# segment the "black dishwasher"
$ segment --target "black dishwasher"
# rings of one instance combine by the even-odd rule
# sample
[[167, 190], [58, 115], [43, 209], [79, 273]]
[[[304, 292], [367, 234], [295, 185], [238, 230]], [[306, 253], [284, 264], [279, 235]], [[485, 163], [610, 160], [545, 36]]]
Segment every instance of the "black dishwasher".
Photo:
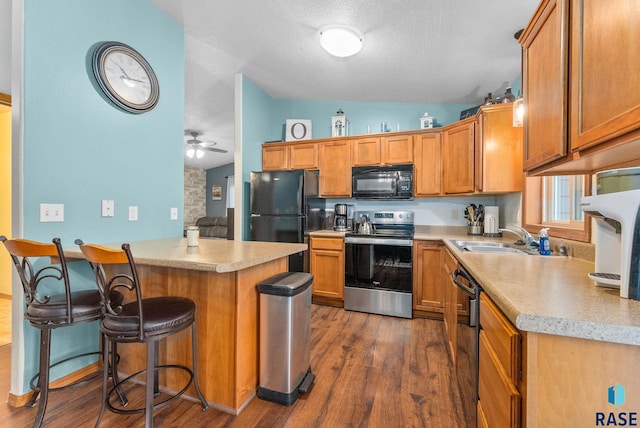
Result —
[[458, 323], [457, 344], [456, 373], [466, 421], [470, 427], [475, 427], [477, 423], [478, 373], [479, 361], [478, 357], [479, 321], [479, 308], [481, 287], [462, 265], [458, 264], [457, 269], [452, 273], [453, 279], [458, 288], [470, 297], [470, 309], [469, 324]]

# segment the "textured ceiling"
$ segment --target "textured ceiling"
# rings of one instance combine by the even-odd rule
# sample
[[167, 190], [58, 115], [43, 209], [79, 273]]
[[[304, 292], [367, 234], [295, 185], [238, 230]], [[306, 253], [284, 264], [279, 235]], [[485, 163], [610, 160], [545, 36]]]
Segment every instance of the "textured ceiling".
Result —
[[[198, 162], [185, 164], [207, 168], [233, 162], [234, 120], [234, 75], [242, 72], [274, 98], [365, 101], [472, 104], [480, 103], [488, 91], [500, 95], [520, 73], [520, 48], [513, 36], [516, 31], [526, 26], [540, 0], [400, 0], [383, 1], [239, 0], [151, 0], [185, 28], [185, 128], [201, 131], [203, 141], [217, 141], [217, 147], [229, 150], [227, 154], [209, 153]], [[332, 58], [318, 44], [319, 30], [335, 23], [354, 28], [364, 35], [364, 48], [359, 54], [348, 58]]]

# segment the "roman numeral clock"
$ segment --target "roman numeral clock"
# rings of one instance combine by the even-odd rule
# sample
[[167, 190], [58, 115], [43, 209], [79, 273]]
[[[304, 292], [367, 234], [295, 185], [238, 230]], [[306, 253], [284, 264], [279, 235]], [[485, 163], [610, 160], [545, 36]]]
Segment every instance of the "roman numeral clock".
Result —
[[118, 107], [130, 113], [139, 114], [152, 110], [157, 104], [159, 97], [159, 86], [157, 78], [152, 68], [143, 56], [133, 48], [125, 44], [111, 41], [103, 43], [94, 51], [92, 63], [93, 71], [98, 84], [110, 101]]

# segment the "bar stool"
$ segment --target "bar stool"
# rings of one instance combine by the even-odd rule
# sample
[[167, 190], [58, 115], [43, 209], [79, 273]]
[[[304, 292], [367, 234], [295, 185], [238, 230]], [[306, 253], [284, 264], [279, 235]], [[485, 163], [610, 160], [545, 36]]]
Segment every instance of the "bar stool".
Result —
[[[92, 244], [84, 244], [79, 238], [76, 243], [93, 268], [99, 290], [104, 296], [116, 289], [124, 293], [129, 292], [131, 299], [125, 304], [103, 301], [104, 309], [104, 317], [101, 322], [101, 329], [107, 345], [103, 351], [104, 364], [108, 366], [109, 350], [114, 343], [146, 343], [146, 367], [115, 384], [112, 389], [108, 391], [106, 374], [103, 380], [102, 403], [96, 427], [100, 424], [106, 406], [115, 413], [145, 413], [145, 427], [153, 427], [153, 411], [168, 404], [183, 394], [192, 383], [204, 410], [208, 410], [209, 406], [199, 387], [197, 375], [197, 360], [195, 304], [191, 299], [172, 296], [164, 297], [142, 298], [141, 286], [135, 262], [128, 243], [123, 244], [120, 250]], [[176, 364], [158, 365], [159, 340], [179, 332], [191, 326], [192, 368]], [[146, 373], [145, 407], [136, 409], [118, 409], [111, 404], [109, 397], [119, 386], [142, 373]], [[166, 399], [154, 405], [154, 395], [158, 394], [158, 369], [171, 368], [183, 370], [189, 375], [189, 379], [183, 389]], [[106, 274], [105, 265], [121, 265], [117, 272]]]
[[[23, 287], [26, 305], [25, 317], [32, 326], [40, 330], [39, 371], [30, 381], [31, 388], [34, 392], [26, 406], [33, 407], [40, 394], [38, 410], [32, 427], [40, 427], [43, 421], [50, 391], [62, 390], [94, 380], [98, 375], [55, 388], [49, 387], [50, 368], [77, 358], [92, 355], [101, 355], [99, 351], [76, 355], [51, 364], [50, 357], [51, 333], [53, 329], [72, 326], [102, 319], [101, 295], [98, 290], [71, 291], [66, 261], [63, 253], [60, 238], [54, 238], [51, 244], [22, 239], [8, 239], [4, 236], [0, 236], [0, 241], [4, 243], [14, 263]], [[111, 300], [121, 303], [123, 296], [119, 292], [114, 292], [109, 295]], [[51, 262], [41, 267], [42, 262], [36, 259], [49, 256]], [[122, 404], [126, 404], [126, 397], [118, 390]], [[107, 377], [109, 369], [103, 371]], [[117, 374], [113, 381], [118, 381]]]

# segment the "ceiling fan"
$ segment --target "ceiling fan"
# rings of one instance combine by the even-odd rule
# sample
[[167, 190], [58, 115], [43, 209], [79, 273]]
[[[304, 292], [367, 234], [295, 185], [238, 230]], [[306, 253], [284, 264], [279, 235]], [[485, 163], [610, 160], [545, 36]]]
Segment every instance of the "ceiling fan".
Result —
[[214, 152], [223, 153], [227, 153], [227, 150], [213, 147], [218, 143], [199, 140], [197, 138], [201, 133], [194, 131], [188, 131], [188, 134], [192, 136], [192, 139], [188, 139], [186, 142], [187, 146], [186, 152], [187, 156], [193, 158], [194, 156], [201, 159], [204, 155], [204, 150]]

